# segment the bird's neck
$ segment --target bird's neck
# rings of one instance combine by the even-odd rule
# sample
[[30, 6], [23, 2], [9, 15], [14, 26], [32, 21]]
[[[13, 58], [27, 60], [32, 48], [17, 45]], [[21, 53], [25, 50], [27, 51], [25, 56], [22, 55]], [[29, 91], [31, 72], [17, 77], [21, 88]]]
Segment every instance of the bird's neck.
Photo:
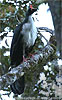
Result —
[[33, 21], [32, 15], [28, 16], [27, 15], [24, 21], [25, 23], [29, 22], [30, 23], [34, 22]]
[[32, 23], [33, 20], [32, 15], [28, 17], [28, 22]]

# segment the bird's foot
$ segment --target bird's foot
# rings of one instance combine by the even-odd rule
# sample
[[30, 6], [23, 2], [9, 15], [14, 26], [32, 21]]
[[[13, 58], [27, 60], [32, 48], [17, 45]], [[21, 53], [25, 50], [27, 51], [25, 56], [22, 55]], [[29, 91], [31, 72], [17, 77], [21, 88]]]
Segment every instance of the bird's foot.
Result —
[[34, 57], [34, 55], [37, 53], [31, 54], [30, 52], [29, 57], [35, 58]]
[[27, 62], [27, 60], [23, 55], [23, 62]]

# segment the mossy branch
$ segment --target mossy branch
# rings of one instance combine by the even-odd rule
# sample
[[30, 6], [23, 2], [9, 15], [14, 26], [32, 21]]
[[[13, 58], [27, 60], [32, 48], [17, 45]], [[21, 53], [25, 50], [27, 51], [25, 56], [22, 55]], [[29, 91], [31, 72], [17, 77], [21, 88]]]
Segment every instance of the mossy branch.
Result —
[[[33, 57], [31, 57], [27, 60], [27, 62], [24, 62], [15, 68], [11, 69], [11, 71], [8, 72], [8, 73], [0, 77], [0, 90], [3, 89], [4, 87], [7, 87], [8, 85], [12, 84], [12, 83], [23, 75], [23, 72], [27, 75], [28, 74], [30, 73], [30, 75], [32, 74], [31, 72], [34, 72], [35, 71], [35, 73], [38, 73], [39, 74], [41, 72], [40, 67], [42, 69], [42, 66], [45, 65], [48, 60], [49, 57], [51, 57], [51, 55], [53, 55], [55, 51], [54, 48], [49, 45], [46, 46], [43, 51], [39, 51]], [[38, 75], [34, 76], [34, 78], [36, 79], [35, 77]], [[40, 65], [41, 64], [41, 66]], [[39, 72], [39, 73], [38, 72]]]

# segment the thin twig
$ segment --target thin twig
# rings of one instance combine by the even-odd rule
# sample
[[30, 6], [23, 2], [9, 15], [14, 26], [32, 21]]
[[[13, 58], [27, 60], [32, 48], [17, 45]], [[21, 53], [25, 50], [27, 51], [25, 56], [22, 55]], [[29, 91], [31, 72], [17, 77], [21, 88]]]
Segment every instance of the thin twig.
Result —
[[50, 29], [46, 27], [39, 27], [36, 29], [40, 30], [38, 29], [42, 30], [46, 30], [45, 31], [50, 33], [53, 35], [54, 35], [54, 30]]

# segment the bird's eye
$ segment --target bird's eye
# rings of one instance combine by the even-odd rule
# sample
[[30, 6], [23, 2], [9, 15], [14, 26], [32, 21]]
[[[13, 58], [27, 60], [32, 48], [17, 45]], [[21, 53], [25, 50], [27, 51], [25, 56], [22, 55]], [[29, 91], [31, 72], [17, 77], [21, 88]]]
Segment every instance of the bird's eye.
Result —
[[32, 5], [30, 5], [31, 11], [33, 9]]

